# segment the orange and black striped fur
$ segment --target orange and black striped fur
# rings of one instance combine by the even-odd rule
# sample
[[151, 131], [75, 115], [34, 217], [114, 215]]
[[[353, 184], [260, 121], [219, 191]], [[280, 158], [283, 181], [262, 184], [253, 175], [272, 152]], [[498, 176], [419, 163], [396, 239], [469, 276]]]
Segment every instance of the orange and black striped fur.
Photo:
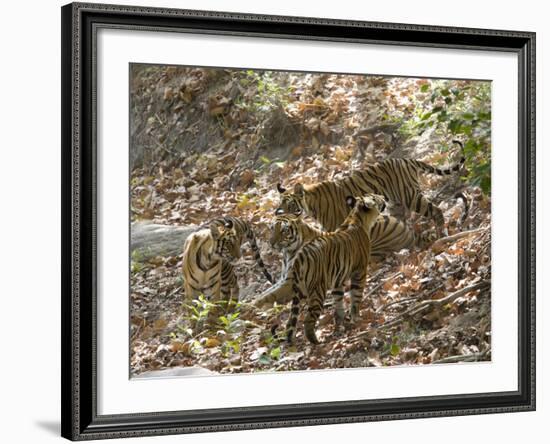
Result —
[[[293, 292], [291, 313], [288, 321], [286, 337], [289, 343], [293, 342], [301, 301], [305, 301], [307, 308], [304, 324], [305, 335], [312, 344], [318, 343], [315, 331], [316, 324], [322, 310], [327, 291], [336, 288], [342, 288], [347, 280], [351, 280], [351, 297], [350, 316], [352, 324], [356, 320], [365, 282], [370, 253], [370, 244], [369, 233], [372, 225], [385, 205], [381, 196], [371, 195], [357, 198], [348, 196], [346, 200], [351, 211], [340, 227], [336, 231], [323, 234], [304, 245], [290, 262], [285, 280], [287, 288], [291, 287]], [[343, 306], [338, 306], [335, 312], [337, 324], [343, 323]]]
[[334, 231], [344, 220], [349, 211], [345, 204], [346, 195], [361, 196], [373, 193], [382, 195], [389, 201], [400, 204], [409, 209], [434, 220], [438, 228], [445, 226], [442, 211], [425, 197], [420, 190], [419, 177], [422, 172], [432, 173], [439, 175], [447, 175], [459, 170], [465, 161], [463, 156], [457, 165], [444, 169], [436, 168], [424, 162], [411, 159], [387, 159], [369, 166], [365, 169], [356, 171], [346, 177], [331, 181], [326, 181], [311, 185], [296, 184], [292, 191], [284, 189], [280, 184], [276, 185], [282, 199], [275, 214], [298, 214], [305, 213], [319, 222], [325, 231]]
[[[275, 302], [282, 304], [289, 302], [292, 296], [291, 288], [285, 284], [285, 279], [288, 273], [288, 265], [303, 245], [325, 233], [303, 220], [300, 216], [292, 215], [277, 215], [271, 227], [270, 245], [275, 249], [281, 251], [283, 258], [280, 280], [278, 284], [272, 287], [258, 298], [257, 305], [270, 306]], [[403, 222], [394, 217], [380, 214], [370, 230], [371, 260], [380, 261], [392, 253], [403, 249], [424, 248], [435, 240], [435, 233], [429, 232], [418, 235]], [[335, 288], [331, 291], [336, 305], [342, 305], [341, 301], [344, 295], [344, 288]]]
[[280, 275], [284, 278], [287, 273], [289, 264], [299, 250], [303, 245], [316, 238], [322, 236], [323, 232], [304, 221], [300, 216], [289, 214], [283, 214], [275, 216], [271, 229], [270, 243], [273, 248], [281, 252], [283, 256], [283, 262]]
[[208, 228], [204, 228], [190, 235], [184, 243], [182, 269], [185, 295], [188, 300], [196, 299], [201, 293], [216, 302], [222, 299], [228, 302], [233, 298], [238, 300], [238, 286], [233, 266], [231, 262], [240, 257], [240, 245], [236, 231], [230, 224], [225, 225], [213, 221]]
[[236, 231], [240, 245], [241, 245], [247, 241], [254, 255], [255, 261], [265, 277], [271, 283], [273, 283], [273, 279], [270, 273], [267, 269], [261, 257], [254, 233], [250, 224], [242, 219], [230, 216], [227, 216], [217, 220], [225, 224], [228, 222], [232, 224]]
[[403, 222], [392, 216], [384, 215], [380, 215], [372, 226], [370, 234], [371, 240], [371, 259], [376, 260], [381, 260], [391, 253], [400, 251], [401, 249], [425, 248], [435, 240], [436, 236], [435, 232], [429, 231], [418, 234], [412, 229], [411, 229]]
[[194, 299], [201, 293], [209, 297], [214, 301], [223, 300], [227, 302], [238, 300], [239, 289], [232, 262], [241, 257], [241, 245], [247, 240], [254, 252], [256, 260], [268, 280], [272, 281], [271, 277], [259, 255], [259, 251], [252, 231], [248, 223], [240, 219], [232, 217], [227, 217], [213, 220], [208, 227], [201, 229], [188, 237], [184, 245], [182, 270], [184, 281], [184, 288], [187, 300]]
[[[404, 249], [423, 248], [433, 241], [436, 236], [432, 233], [424, 233], [420, 235], [410, 228], [403, 222], [393, 216], [379, 215], [372, 227], [370, 232], [371, 250], [371, 259], [381, 260], [389, 254]], [[276, 216], [271, 228], [270, 245], [283, 253], [283, 259], [282, 274], [284, 275], [290, 261], [303, 245], [315, 238], [321, 236], [323, 232], [305, 221], [300, 216], [289, 214], [281, 214]]]

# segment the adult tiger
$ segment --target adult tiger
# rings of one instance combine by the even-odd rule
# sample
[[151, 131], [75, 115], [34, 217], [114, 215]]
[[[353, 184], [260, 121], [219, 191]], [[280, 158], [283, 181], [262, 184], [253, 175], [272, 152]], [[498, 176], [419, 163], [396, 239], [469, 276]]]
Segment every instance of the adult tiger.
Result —
[[[370, 255], [370, 243], [369, 234], [372, 225], [385, 205], [383, 198], [375, 194], [363, 197], [347, 196], [346, 201], [351, 211], [337, 231], [323, 234], [304, 245], [297, 253], [288, 266], [288, 272], [285, 278], [286, 288], [291, 288], [293, 294], [291, 311], [287, 327], [286, 337], [289, 344], [293, 342], [299, 311], [300, 302], [305, 299], [308, 310], [304, 322], [305, 337], [314, 345], [318, 342], [315, 332], [316, 323], [321, 313], [327, 291], [334, 288], [343, 288], [344, 281], [351, 280], [351, 294], [350, 317], [352, 324], [356, 321], [366, 279], [367, 267]], [[343, 322], [343, 306], [337, 306], [335, 313], [337, 325]]]
[[[334, 231], [344, 220], [349, 212], [345, 204], [345, 199], [347, 195], [358, 196], [374, 193], [382, 195], [388, 200], [402, 205], [409, 209], [434, 220], [439, 230], [443, 228], [444, 222], [442, 211], [425, 197], [420, 191], [419, 176], [421, 172], [426, 172], [441, 175], [448, 175], [460, 169], [465, 160], [464, 155], [455, 166], [444, 169], [437, 168], [426, 163], [411, 159], [387, 159], [369, 166], [365, 169], [356, 171], [346, 177], [331, 181], [326, 181], [311, 185], [296, 184], [293, 191], [287, 190], [277, 183], [277, 189], [281, 195], [280, 204], [275, 214], [300, 214], [304, 212], [318, 221], [326, 231]], [[453, 141], [461, 146], [460, 141]]]
[[[288, 273], [288, 265], [303, 245], [325, 233], [308, 223], [299, 216], [282, 214], [276, 216], [271, 228], [270, 242], [272, 247], [282, 252], [283, 262], [280, 282], [259, 296], [256, 301], [257, 305], [268, 306], [274, 303], [283, 304], [288, 302], [292, 295], [287, 283], [285, 286], [285, 279]], [[427, 232], [419, 235], [403, 222], [394, 217], [385, 215], [379, 215], [370, 230], [371, 260], [381, 260], [391, 253], [404, 249], [423, 248], [435, 239], [435, 233]], [[336, 306], [340, 306], [344, 295], [344, 288], [333, 288], [332, 293]]]
[[224, 217], [212, 221], [207, 228], [200, 229], [188, 237], [184, 244], [182, 269], [184, 281], [184, 289], [187, 299], [195, 299], [201, 292], [215, 301], [223, 300], [227, 302], [238, 300], [239, 289], [232, 262], [241, 257], [241, 245], [247, 240], [254, 252], [256, 261], [267, 279], [272, 283], [272, 278], [261, 259], [253, 231], [248, 223], [238, 218], [232, 217]]

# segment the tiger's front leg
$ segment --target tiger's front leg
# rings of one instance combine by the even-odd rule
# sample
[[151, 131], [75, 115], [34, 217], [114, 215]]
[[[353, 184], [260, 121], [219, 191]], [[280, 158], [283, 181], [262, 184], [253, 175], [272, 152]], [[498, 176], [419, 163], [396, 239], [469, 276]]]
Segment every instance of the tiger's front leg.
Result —
[[209, 301], [213, 303], [208, 310], [206, 321], [206, 328], [215, 328], [218, 323], [218, 319], [221, 314], [220, 308], [220, 304], [222, 291], [221, 271], [218, 273], [213, 286], [208, 292], [209, 297]]
[[197, 299], [200, 293], [193, 288], [189, 282], [190, 278], [187, 278], [184, 282], [183, 286], [184, 288], [184, 299], [185, 303], [191, 304], [193, 300]]
[[293, 344], [295, 338], [297, 321], [298, 321], [299, 310], [300, 300], [299, 296], [296, 294], [293, 296], [291, 310], [287, 324], [286, 329], [286, 339], [288, 344]]
[[239, 290], [238, 283], [236, 275], [234, 271], [234, 267], [231, 263], [224, 261], [222, 265], [221, 278], [221, 296], [222, 298], [221, 303], [225, 305], [223, 307], [226, 311], [230, 311], [233, 307], [239, 300]]
[[334, 309], [334, 313], [335, 331], [339, 330], [339, 329], [344, 323], [345, 318], [344, 297], [344, 285], [337, 285], [331, 293], [333, 297]]
[[356, 322], [359, 315], [360, 304], [362, 300], [363, 293], [366, 283], [366, 270], [354, 274], [351, 279], [350, 294], [351, 303], [350, 306], [350, 319], [352, 327]]
[[318, 291], [311, 295], [308, 299], [308, 311], [304, 321], [304, 325], [305, 335], [309, 342], [315, 345], [320, 343], [319, 342], [316, 336], [315, 329], [323, 307], [323, 303], [325, 298], [325, 292]]

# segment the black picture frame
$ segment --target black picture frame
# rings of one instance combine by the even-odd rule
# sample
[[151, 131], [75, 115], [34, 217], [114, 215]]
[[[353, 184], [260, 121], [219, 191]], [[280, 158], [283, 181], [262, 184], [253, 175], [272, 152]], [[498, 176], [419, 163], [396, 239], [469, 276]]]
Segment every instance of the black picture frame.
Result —
[[[308, 425], [524, 411], [535, 410], [535, 33], [526, 32], [335, 20], [329, 19], [256, 15], [110, 5], [73, 3], [62, 7], [62, 79], [62, 330], [62, 436], [76, 440]], [[232, 35], [417, 46], [511, 52], [517, 54], [519, 70], [519, 133], [518, 138], [519, 188], [518, 351], [518, 390], [509, 392], [339, 402], [128, 414], [102, 416], [97, 414], [96, 347], [96, 233], [95, 92], [94, 88], [96, 31], [99, 27], [109, 27]]]

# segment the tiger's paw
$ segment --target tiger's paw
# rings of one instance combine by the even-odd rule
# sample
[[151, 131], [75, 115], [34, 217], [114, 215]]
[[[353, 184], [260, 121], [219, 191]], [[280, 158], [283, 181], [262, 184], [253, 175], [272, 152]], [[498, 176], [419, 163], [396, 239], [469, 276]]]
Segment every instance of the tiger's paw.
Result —
[[318, 340], [314, 331], [306, 329], [305, 334], [305, 335], [308, 340], [312, 345], [316, 345], [320, 344], [319, 340]]

